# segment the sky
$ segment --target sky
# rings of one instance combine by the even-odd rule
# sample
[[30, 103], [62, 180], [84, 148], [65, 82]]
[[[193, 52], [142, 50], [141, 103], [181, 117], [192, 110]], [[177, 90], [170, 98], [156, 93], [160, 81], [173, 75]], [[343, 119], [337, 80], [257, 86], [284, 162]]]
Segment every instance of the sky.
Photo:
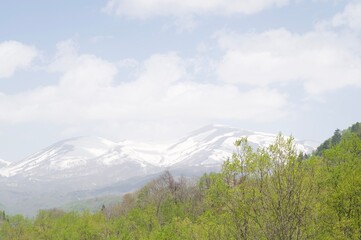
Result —
[[322, 141], [331, 136], [336, 129], [344, 129], [361, 119], [361, 112], [358, 106], [361, 101], [361, 1], [345, 0], [96, 0], [61, 1], [41, 0], [28, 1], [18, 0], [3, 0], [0, 9], [0, 158], [10, 161], [17, 161], [59, 140], [76, 136], [99, 136], [115, 141], [126, 139], [149, 142], [167, 142], [184, 136], [191, 131], [209, 124], [221, 124], [247, 130], [292, 135], [299, 139]]

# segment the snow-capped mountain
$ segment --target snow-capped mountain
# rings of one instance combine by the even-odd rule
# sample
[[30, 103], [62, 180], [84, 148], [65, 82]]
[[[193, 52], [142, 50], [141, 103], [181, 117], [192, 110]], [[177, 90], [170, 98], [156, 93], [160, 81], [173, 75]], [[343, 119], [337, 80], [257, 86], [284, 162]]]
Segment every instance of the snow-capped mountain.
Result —
[[51, 182], [69, 190], [83, 190], [105, 185], [133, 177], [146, 175], [158, 171], [158, 167], [150, 163], [161, 156], [156, 152], [142, 152], [142, 148], [134, 148], [135, 144], [127, 141], [117, 143], [98, 137], [78, 137], [61, 141], [50, 146], [32, 155], [17, 163], [14, 163], [0, 170], [0, 175], [13, 179], [19, 178], [39, 183], [44, 182], [50, 183]]
[[[168, 145], [155, 145], [128, 141], [124, 141], [117, 143], [98, 137], [80, 137], [68, 139], [54, 144], [26, 158], [22, 161], [6, 166], [4, 161], [4, 166], [0, 171], [0, 175], [8, 177], [19, 176], [35, 179], [43, 179], [48, 181], [52, 179], [68, 179], [73, 177], [94, 176], [102, 177], [106, 178], [113, 175], [118, 175], [114, 180], [124, 179], [138, 175], [147, 174], [166, 168], [170, 169], [179, 167], [216, 166], [220, 166], [224, 160], [231, 155], [235, 148], [233, 144], [238, 139], [242, 137], [247, 137], [251, 146], [258, 147], [263, 147], [272, 143], [277, 138], [275, 134], [247, 131], [237, 129], [220, 125], [210, 125], [193, 132], [186, 137], [179, 140], [175, 143]], [[296, 141], [296, 147], [302, 152], [309, 153], [315, 148], [305, 143], [305, 141]], [[103, 175], [106, 171], [108, 175]], [[104, 182], [111, 182], [111, 180]]]
[[[187, 137], [182, 139], [178, 142], [167, 149], [164, 159], [165, 159], [164, 165], [176, 167], [183, 166], [195, 167], [198, 166], [220, 166], [235, 150], [234, 144], [236, 140], [246, 136], [249, 144], [255, 148], [268, 146], [269, 144], [273, 143], [277, 135], [273, 134], [247, 131], [220, 125], [210, 125], [193, 132]], [[296, 139], [296, 149], [305, 153], [311, 153], [314, 149], [314, 147]]]
[[83, 167], [85, 165], [89, 164], [89, 160], [106, 153], [111, 147], [116, 146], [116, 143], [110, 141], [102, 138], [94, 137], [80, 137], [64, 140], [54, 144], [26, 158], [22, 161], [10, 165], [5, 169], [1, 171], [2, 175], [7, 176], [21, 175], [32, 176], [40, 176], [50, 172], [61, 171], [67, 172], [66, 171]]
[[[30, 211], [31, 215], [39, 208], [54, 207], [66, 202], [108, 194], [117, 194], [135, 189], [167, 169], [171, 171], [176, 175], [184, 175], [189, 176], [200, 175], [206, 172], [219, 170], [223, 162], [235, 151], [234, 142], [241, 137], [247, 137], [250, 145], [256, 148], [266, 146], [273, 142], [277, 138], [275, 134], [246, 131], [219, 125], [210, 125], [195, 131], [171, 144], [165, 145], [148, 144], [129, 141], [114, 142], [98, 137], [80, 137], [63, 140], [48, 147], [30, 156], [19, 162], [9, 164], [4, 161], [0, 161], [0, 196], [0, 202], [12, 207], [18, 212]], [[305, 141], [296, 141], [296, 148], [308, 154], [316, 148]], [[37, 205], [29, 204], [28, 199], [33, 199]]]
[[0, 169], [4, 167], [6, 167], [10, 165], [10, 162], [4, 160], [0, 158]]

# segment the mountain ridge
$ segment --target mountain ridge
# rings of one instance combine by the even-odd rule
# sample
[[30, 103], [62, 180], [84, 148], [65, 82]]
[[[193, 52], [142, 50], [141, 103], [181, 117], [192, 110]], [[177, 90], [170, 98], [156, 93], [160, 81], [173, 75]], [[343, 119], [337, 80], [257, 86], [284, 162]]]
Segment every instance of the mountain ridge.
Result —
[[0, 169], [4, 167], [6, 167], [10, 165], [12, 163], [7, 161], [6, 161], [0, 158]]
[[[77, 137], [63, 140], [53, 144], [39, 151], [16, 163], [0, 168], [0, 202], [7, 206], [9, 211], [15, 213], [24, 213], [32, 215], [40, 208], [50, 208], [59, 206], [68, 202], [107, 195], [119, 195], [137, 189], [166, 170], [170, 171], [176, 176], [187, 176], [191, 177], [200, 176], [207, 172], [219, 171], [223, 162], [235, 151], [234, 141], [242, 137], [247, 137], [250, 145], [256, 148], [266, 146], [274, 141], [277, 135], [273, 134], [240, 130], [236, 128], [217, 125], [207, 125], [168, 145], [141, 143], [126, 140], [115, 142], [99, 137]], [[312, 152], [315, 148], [306, 144], [299, 140], [295, 140], [296, 149], [308, 153]]]
[[[230, 156], [234, 149], [233, 143], [238, 139], [242, 137], [247, 137], [250, 144], [255, 147], [263, 147], [271, 144], [277, 135], [275, 134], [244, 130], [217, 124], [211, 124], [191, 132], [188, 136], [181, 138], [175, 142], [167, 145], [163, 145], [144, 143], [139, 143], [127, 140], [118, 142], [114, 142], [104, 138], [91, 136], [84, 136], [65, 139], [55, 143], [33, 154], [18, 162], [8, 164], [4, 161], [4, 165], [0, 170], [0, 175], [4, 177], [10, 177], [18, 175], [36, 175], [32, 170], [37, 169], [45, 171], [57, 172], [80, 168], [91, 164], [95, 166], [115, 166], [128, 161], [136, 162], [142, 167], [150, 166], [162, 168], [175, 166], [183, 164], [193, 165], [194, 160], [202, 165], [208, 165], [221, 164], [226, 156]], [[315, 148], [306, 141], [295, 140], [297, 149], [306, 153], [311, 153]], [[197, 159], [195, 160], [195, 155], [197, 155]]]

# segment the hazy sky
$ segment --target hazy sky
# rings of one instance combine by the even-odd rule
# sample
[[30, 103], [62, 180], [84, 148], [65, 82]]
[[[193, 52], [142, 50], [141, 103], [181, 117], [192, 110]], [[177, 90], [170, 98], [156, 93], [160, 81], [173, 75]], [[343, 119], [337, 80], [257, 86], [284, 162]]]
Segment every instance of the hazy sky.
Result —
[[11, 161], [19, 160], [25, 156], [64, 138], [83, 135], [101, 136], [114, 141], [129, 139], [159, 142], [183, 136], [190, 131], [211, 123], [223, 124], [244, 129], [275, 133], [293, 134], [296, 138], [322, 141], [331, 135], [336, 128], [344, 129], [361, 118], [361, 1], [323, 0], [100, 0], [58, 1], [44, 0], [25, 1], [21, 0], [3, 0], [0, 7], [0, 158]]

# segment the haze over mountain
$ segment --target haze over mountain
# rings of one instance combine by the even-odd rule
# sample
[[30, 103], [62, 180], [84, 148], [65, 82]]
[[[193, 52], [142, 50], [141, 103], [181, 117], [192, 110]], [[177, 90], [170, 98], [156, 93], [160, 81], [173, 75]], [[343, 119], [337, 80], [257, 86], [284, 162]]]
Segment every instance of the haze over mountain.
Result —
[[[135, 189], [143, 184], [145, 179], [149, 179], [167, 169], [171, 170], [175, 175], [198, 176], [206, 172], [219, 170], [222, 163], [229, 157], [235, 149], [233, 143], [241, 137], [247, 137], [252, 147], [264, 147], [273, 142], [276, 136], [275, 134], [246, 131], [219, 125], [210, 125], [193, 132], [181, 139], [168, 145], [161, 145], [131, 142], [126, 140], [117, 143], [98, 137], [78, 137], [64, 140], [56, 143], [30, 156], [19, 162], [6, 165], [0, 169], [1, 180], [2, 184], [0, 202], [9, 207], [9, 211], [16, 211], [32, 213], [39, 207], [53, 207], [65, 202], [108, 194], [118, 194]], [[296, 146], [298, 150], [307, 153], [313, 151], [315, 146], [307, 142], [296, 140]], [[16, 208], [12, 208], [14, 201], [18, 203]], [[25, 199], [30, 200], [24, 205]], [[36, 200], [31, 198], [36, 195]], [[26, 205], [26, 209], [21, 208]]]
[[6, 166], [10, 165], [10, 162], [4, 160], [0, 158], [0, 169], [4, 167], [8, 167]]
[[[156, 239], [270, 239], [299, 237], [319, 239], [361, 239], [361, 184], [360, 143], [353, 133], [361, 138], [361, 128], [359, 124], [346, 128], [361, 119], [357, 106], [361, 101], [361, 0], [149, 0], [19, 1], [1, 1], [0, 42], [0, 239], [88, 239], [90, 231], [104, 239], [112, 228], [116, 238], [147, 239], [152, 235]], [[62, 208], [92, 202], [98, 210], [112, 201], [124, 201], [129, 209], [128, 199], [138, 204], [141, 197], [144, 204], [131, 213], [127, 212], [103, 224], [97, 220], [92, 224], [86, 212], [82, 221], [69, 220], [68, 213], [62, 216], [64, 225], [51, 216], [59, 210], [44, 211], [37, 220], [26, 220], [20, 225], [20, 216], [10, 216], [17, 213], [33, 217], [39, 209]], [[295, 144], [296, 150], [311, 153], [310, 158], [295, 153], [276, 146], [251, 154], [241, 166], [234, 154], [234, 163], [221, 165], [236, 149], [233, 143], [244, 135], [253, 148], [262, 147], [274, 142], [278, 132], [297, 137]], [[33, 237], [19, 235], [30, 232], [29, 225], [34, 225]], [[69, 227], [85, 235], [68, 235]], [[158, 183], [169, 186], [153, 191], [148, 185], [158, 189]], [[182, 234], [189, 232], [194, 236], [174, 236], [174, 232]], [[12, 228], [15, 232], [7, 238], [4, 233]], [[144, 192], [149, 191], [154, 197], [144, 198]], [[154, 219], [151, 233], [147, 223]], [[278, 234], [266, 235], [267, 230]], [[254, 235], [244, 236], [249, 231]], [[135, 231], [144, 234], [135, 236]], [[218, 123], [226, 125], [208, 125]]]
[[8, 161], [18, 161], [32, 153], [33, 149], [40, 149], [58, 140], [79, 136], [100, 136], [118, 141], [122, 139], [146, 140], [159, 139], [166, 142], [201, 126], [216, 122], [246, 129], [254, 129], [265, 132], [292, 134], [301, 139], [309, 138], [321, 141], [331, 135], [335, 127], [344, 128], [361, 119], [361, 111], [355, 111], [355, 103], [361, 102], [361, 35], [361, 1], [351, 0], [337, 1], [317, 0], [313, 1], [267, 0], [251, 1], [247, 0], [182, 1], [107, 0], [103, 1], [74, 1], [68, 4], [58, 1], [2, 1], [0, 28], [4, 33], [0, 39], [0, 157]]

